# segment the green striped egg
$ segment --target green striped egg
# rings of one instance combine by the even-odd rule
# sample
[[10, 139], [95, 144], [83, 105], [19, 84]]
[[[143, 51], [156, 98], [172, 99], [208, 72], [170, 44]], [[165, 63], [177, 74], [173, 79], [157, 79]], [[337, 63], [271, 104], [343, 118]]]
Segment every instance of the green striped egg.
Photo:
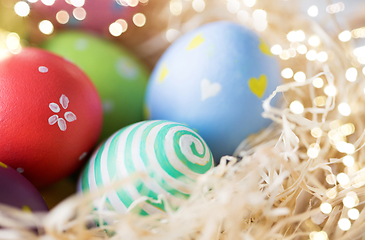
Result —
[[[145, 177], [141, 177], [120, 189], [116, 189], [106, 194], [105, 207], [110, 210], [114, 210], [119, 213], [124, 213], [131, 211], [143, 215], [148, 215], [166, 210], [167, 205], [173, 209], [177, 208], [182, 202], [188, 198], [192, 191], [197, 178], [213, 167], [213, 159], [212, 154], [205, 142], [196, 132], [185, 125], [173, 122], [157, 120], [140, 122], [124, 128], [115, 133], [109, 138], [95, 151], [83, 172], [79, 181], [78, 190], [83, 192], [94, 191], [109, 185], [114, 181], [126, 178], [137, 173], [144, 173]], [[134, 201], [143, 196], [149, 197], [147, 201], [132, 208], [128, 209]], [[158, 195], [163, 195], [167, 201], [156, 202]], [[94, 202], [95, 207], [99, 206], [97, 198]]]

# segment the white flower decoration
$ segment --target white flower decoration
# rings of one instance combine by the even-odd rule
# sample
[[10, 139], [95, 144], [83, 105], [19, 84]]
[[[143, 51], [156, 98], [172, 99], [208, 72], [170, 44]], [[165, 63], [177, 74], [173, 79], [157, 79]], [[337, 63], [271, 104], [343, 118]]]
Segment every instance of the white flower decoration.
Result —
[[[64, 118], [61, 118], [56, 114], [49, 117], [48, 122], [51, 125], [55, 125], [53, 124], [58, 123], [58, 125], [61, 131], [66, 131], [67, 127], [66, 120], [68, 122], [72, 122], [76, 120], [77, 120], [76, 116], [73, 112], [69, 111], [68, 111], [64, 113]], [[63, 93], [59, 100], [60, 103], [63, 109], [67, 109], [69, 103], [69, 99]], [[49, 104], [49, 108], [55, 113], [59, 113], [61, 109], [60, 108], [58, 104], [53, 102]]]

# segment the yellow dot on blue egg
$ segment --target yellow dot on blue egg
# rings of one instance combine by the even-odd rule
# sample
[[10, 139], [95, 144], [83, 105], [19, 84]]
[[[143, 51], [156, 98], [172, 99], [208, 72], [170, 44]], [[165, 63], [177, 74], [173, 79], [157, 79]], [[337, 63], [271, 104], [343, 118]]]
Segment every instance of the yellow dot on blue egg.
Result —
[[256, 78], [251, 78], [248, 83], [250, 89], [257, 97], [261, 99], [263, 96], [266, 90], [267, 86], [267, 79], [266, 75], [262, 74], [258, 79]]
[[261, 51], [263, 53], [267, 55], [272, 56], [272, 54], [269, 47], [263, 39], [260, 39], [260, 43], [259, 48]]
[[191, 50], [196, 48], [202, 44], [205, 40], [202, 35], [203, 34], [200, 34], [197, 36], [192, 40], [187, 48], [187, 50]]
[[7, 168], [7, 165], [1, 162], [0, 163], [0, 167]]
[[163, 64], [162, 68], [160, 72], [160, 75], [158, 79], [158, 80], [161, 84], [165, 79], [168, 73], [168, 69], [166, 65], [167, 64]]

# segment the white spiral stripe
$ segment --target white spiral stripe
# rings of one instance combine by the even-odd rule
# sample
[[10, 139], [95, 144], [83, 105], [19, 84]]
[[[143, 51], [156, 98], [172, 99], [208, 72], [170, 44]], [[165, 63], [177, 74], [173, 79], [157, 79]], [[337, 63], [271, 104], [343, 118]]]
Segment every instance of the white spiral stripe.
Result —
[[197, 150], [199, 154], [202, 154], [204, 150], [203, 151], [204, 146], [206, 148], [208, 147], [205, 145], [203, 146], [199, 140], [194, 137], [190, 135], [184, 135], [180, 138], [179, 143], [182, 152], [189, 161], [195, 164], [202, 166], [206, 165], [209, 161], [210, 160], [210, 156], [209, 151], [206, 151], [206, 152], [203, 158], [201, 158], [198, 156], [194, 155], [191, 148], [191, 144], [194, 143]]
[[157, 159], [156, 152], [155, 154], [154, 144], [156, 140], [156, 138], [159, 132], [163, 127], [171, 124], [171, 122], [167, 122], [154, 127], [149, 133], [146, 140], [146, 150], [151, 166], [153, 166], [156, 173], [162, 177], [170, 186], [183, 193], [187, 194], [191, 194], [192, 190], [192, 186], [183, 182], [180, 181], [169, 175], [161, 166]]
[[[89, 188], [90, 192], [98, 191], [98, 188], [96, 183], [94, 167], [95, 165], [95, 159], [98, 151], [95, 151], [92, 156], [90, 160], [90, 163], [88, 167], [88, 178]], [[98, 206], [98, 202], [99, 202], [101, 198], [99, 197], [95, 199], [94, 198], [93, 203], [94, 207], [97, 208]]]
[[[119, 142], [117, 150], [117, 159], [118, 159], [116, 168], [117, 167], [118, 168], [121, 178], [119, 179], [128, 178], [129, 174], [125, 166], [125, 157], [126, 143], [128, 136], [132, 130], [138, 126], [138, 125], [134, 124], [123, 131], [123, 132], [119, 137]], [[123, 191], [128, 192], [132, 199], [132, 201], [135, 200], [139, 199], [141, 196], [135, 186], [133, 182], [130, 182], [123, 186]], [[149, 214], [153, 214], [157, 211], [155, 209], [151, 209], [151, 207], [156, 208], [148, 204], [141, 205], [139, 207], [143, 206], [142, 209]], [[133, 158], [131, 161], [133, 162]]]
[[[136, 172], [147, 173], [148, 173], [148, 171], [141, 157], [140, 150], [142, 136], [145, 129], [151, 125], [151, 122], [147, 122], [143, 125], [136, 131], [135, 136], [132, 143], [132, 157]], [[152, 178], [147, 174], [146, 178], [141, 178], [141, 180], [146, 187], [157, 195], [161, 194], [165, 196], [173, 205], [178, 206], [176, 205], [181, 205], [184, 200], [183, 200], [172, 195], [159, 185], [156, 180]]]
[[178, 127], [174, 127], [170, 129], [166, 135], [165, 140], [164, 146], [166, 155], [169, 160], [170, 163], [174, 168], [182, 173], [188, 177], [193, 179], [197, 179], [198, 178], [200, 174], [194, 172], [190, 169], [181, 161], [179, 159], [175, 151], [174, 147], [174, 143], [172, 139], [176, 132], [183, 130], [189, 130], [184, 127], [180, 126]]
[[[102, 178], [103, 182], [103, 186], [107, 187], [111, 185], [112, 183], [108, 170], [108, 154], [110, 149], [110, 145], [117, 133], [114, 133], [105, 143], [105, 145], [104, 150], [101, 156], [100, 166], [101, 170]], [[112, 206], [117, 212], [121, 213], [125, 213], [127, 212], [127, 208], [119, 198], [115, 189], [107, 193], [107, 195], [106, 195]]]

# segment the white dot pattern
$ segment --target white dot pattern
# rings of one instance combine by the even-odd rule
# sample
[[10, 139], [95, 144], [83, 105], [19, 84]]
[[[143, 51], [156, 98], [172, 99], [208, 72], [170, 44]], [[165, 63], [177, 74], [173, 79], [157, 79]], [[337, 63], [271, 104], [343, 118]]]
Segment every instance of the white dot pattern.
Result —
[[47, 73], [48, 72], [48, 68], [44, 66], [40, 66], [38, 69], [40, 73]]

